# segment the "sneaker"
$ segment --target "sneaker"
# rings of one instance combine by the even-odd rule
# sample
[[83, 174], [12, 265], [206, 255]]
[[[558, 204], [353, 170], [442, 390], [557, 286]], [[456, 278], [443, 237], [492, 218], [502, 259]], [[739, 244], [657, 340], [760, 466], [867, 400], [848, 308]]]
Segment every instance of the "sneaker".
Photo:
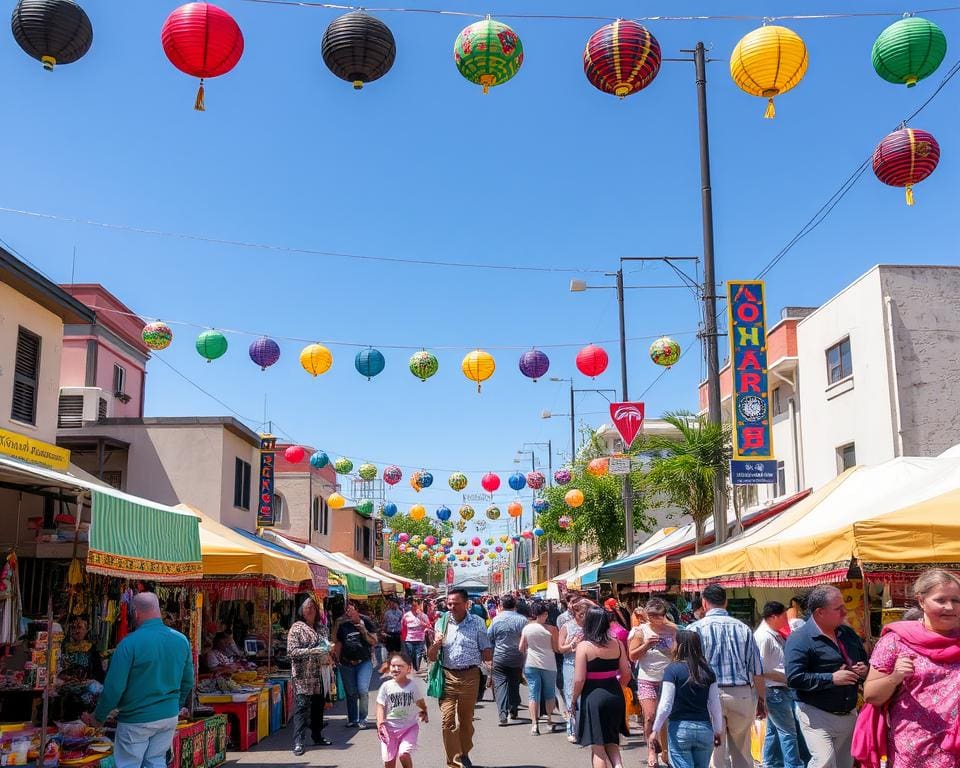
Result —
[[356, 727], [360, 730], [364, 730], [368, 728], [368, 724], [367, 721], [361, 721], [357, 723]]
[[506, 715], [500, 715], [499, 718], [499, 726], [503, 727], [508, 725], [508, 720]]
[[517, 709], [512, 709], [510, 712], [510, 719], [513, 720], [518, 720], [519, 718], [519, 714]]
[[577, 743], [577, 739], [575, 735], [571, 734], [570, 733], [567, 737], [568, 742], [573, 743]]
[[535, 723], [531, 728], [531, 735], [535, 735], [539, 736], [540, 735], [540, 731], [538, 726], [539, 725]]
[[295, 744], [293, 748], [293, 754], [296, 756], [302, 756], [305, 751], [303, 744]]
[[359, 727], [359, 723], [353, 722], [347, 722], [345, 725], [346, 728], [357, 728]]

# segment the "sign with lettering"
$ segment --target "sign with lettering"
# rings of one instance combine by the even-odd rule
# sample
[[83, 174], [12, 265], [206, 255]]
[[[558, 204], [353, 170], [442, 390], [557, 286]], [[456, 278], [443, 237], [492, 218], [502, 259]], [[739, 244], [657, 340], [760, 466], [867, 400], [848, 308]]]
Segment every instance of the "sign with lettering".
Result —
[[55, 470], [64, 471], [68, 469], [71, 455], [70, 451], [62, 448], [18, 433], [0, 429], [0, 454], [8, 456]]
[[763, 281], [728, 281], [728, 326], [731, 350], [730, 359], [732, 378], [732, 393], [733, 459], [773, 459], [772, 417], [770, 412], [767, 361], [764, 285]]
[[777, 460], [731, 460], [731, 480], [733, 485], [757, 485], [772, 484], [777, 482]]
[[260, 462], [257, 527], [273, 527], [275, 523], [274, 496], [274, 483], [276, 438], [271, 435], [261, 435], [260, 446]]

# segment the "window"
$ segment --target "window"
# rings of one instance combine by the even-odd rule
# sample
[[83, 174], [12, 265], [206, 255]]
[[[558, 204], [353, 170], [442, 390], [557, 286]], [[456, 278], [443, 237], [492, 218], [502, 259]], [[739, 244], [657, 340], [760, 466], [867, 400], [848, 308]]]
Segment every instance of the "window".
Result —
[[329, 507], [326, 499], [322, 499], [322, 524], [321, 533], [325, 535], [329, 534]]
[[852, 375], [852, 361], [850, 343], [849, 337], [848, 337], [826, 350], [826, 359], [828, 378], [828, 384], [834, 384]]
[[274, 494], [273, 501], [274, 524], [278, 525], [282, 523], [284, 515], [284, 498], [279, 494]]
[[30, 424], [36, 424], [36, 406], [39, 375], [41, 341], [39, 336], [19, 326], [18, 332], [14, 373], [11, 419]]
[[851, 443], [837, 448], [839, 472], [842, 472], [856, 465], [855, 443]]
[[320, 497], [314, 497], [312, 504], [312, 526], [314, 531], [320, 531]]
[[372, 559], [371, 536], [371, 529], [367, 526], [363, 526], [362, 531], [363, 546], [362, 551], [364, 559]]
[[125, 393], [125, 385], [126, 371], [122, 366], [115, 364], [113, 368], [113, 391], [116, 397]]
[[234, 500], [234, 506], [246, 510], [250, 510], [250, 490], [251, 466], [249, 462], [244, 461], [238, 457], [235, 460], [235, 477]]
[[102, 472], [102, 480], [109, 485], [119, 490], [122, 490], [122, 473], [118, 470], [108, 470]]
[[779, 461], [777, 464], [777, 498], [786, 494], [785, 465], [783, 461]]
[[360, 526], [356, 524], [355, 529], [355, 552], [359, 552], [361, 548], [361, 539]]
[[772, 389], [771, 395], [772, 405], [772, 411], [774, 416], [778, 416], [783, 412], [781, 400], [781, 392], [779, 386]]

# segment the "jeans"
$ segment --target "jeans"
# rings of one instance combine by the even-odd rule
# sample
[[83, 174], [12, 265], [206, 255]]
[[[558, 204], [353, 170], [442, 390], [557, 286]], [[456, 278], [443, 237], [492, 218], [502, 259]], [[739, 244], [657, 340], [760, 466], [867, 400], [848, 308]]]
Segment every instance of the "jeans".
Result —
[[668, 728], [668, 741], [671, 764], [674, 768], [708, 768], [714, 747], [713, 740], [713, 731], [710, 723], [697, 721], [669, 721]]
[[520, 684], [522, 667], [499, 666], [495, 662], [492, 673], [495, 698], [500, 719], [506, 719], [511, 711], [516, 712], [521, 705]]
[[414, 671], [420, 672], [420, 661], [424, 651], [424, 641], [406, 641], [405, 644], [406, 653], [411, 659]]
[[372, 674], [372, 662], [367, 660], [358, 664], [342, 663], [339, 667], [346, 696], [347, 718], [348, 723], [357, 723], [366, 721], [368, 713], [369, 693]]
[[[564, 657], [563, 668], [564, 697], [568, 706], [572, 699], [572, 694], [574, 682], [575, 666], [574, 656], [572, 653], [569, 658]], [[575, 715], [568, 710], [567, 729], [567, 735], [575, 735], [576, 729]]]
[[797, 734], [797, 725], [794, 713], [795, 697], [788, 688], [777, 686], [768, 686], [766, 690], [767, 730], [763, 750], [762, 761], [764, 768], [803, 768], [805, 762], [800, 758]]
[[156, 721], [141, 723], [118, 723], [115, 737], [114, 752], [114, 760], [117, 768], [166, 768], [166, 755], [172, 744], [175, 733], [178, 717], [174, 717]]
[[325, 694], [321, 693], [316, 695], [295, 694], [294, 727], [294, 745], [304, 745], [308, 726], [314, 743], [319, 742], [322, 737], [324, 722]]
[[556, 697], [555, 683], [556, 677], [556, 671], [533, 667], [524, 667], [524, 675], [528, 683], [529, 697], [529, 702], [543, 705]]

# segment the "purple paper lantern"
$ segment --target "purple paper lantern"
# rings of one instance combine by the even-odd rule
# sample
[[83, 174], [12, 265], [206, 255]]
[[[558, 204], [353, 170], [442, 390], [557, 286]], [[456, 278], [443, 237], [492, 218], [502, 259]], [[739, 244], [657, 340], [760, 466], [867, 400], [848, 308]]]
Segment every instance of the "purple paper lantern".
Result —
[[278, 361], [280, 356], [280, 349], [278, 343], [264, 335], [252, 342], [249, 348], [249, 355], [252, 361], [264, 370]]
[[572, 478], [572, 475], [569, 469], [563, 468], [554, 472], [554, 480], [558, 485], [563, 486], [571, 482]]
[[545, 353], [536, 349], [532, 349], [522, 354], [519, 361], [519, 368], [523, 375], [536, 381], [547, 373], [550, 364], [549, 359]]

